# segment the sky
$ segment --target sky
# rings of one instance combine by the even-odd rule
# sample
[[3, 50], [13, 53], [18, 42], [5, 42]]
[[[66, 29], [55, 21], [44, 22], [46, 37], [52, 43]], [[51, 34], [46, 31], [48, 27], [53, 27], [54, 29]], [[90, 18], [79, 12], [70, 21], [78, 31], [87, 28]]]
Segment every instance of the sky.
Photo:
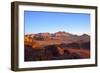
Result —
[[69, 33], [77, 34], [90, 33], [90, 14], [76, 13], [71, 13], [55, 12], [44, 12], [40, 11], [42, 12], [34, 11], [24, 11], [24, 20], [25, 34], [36, 33], [34, 34], [38, 33], [42, 33], [45, 32], [54, 33], [60, 31], [71, 32]]

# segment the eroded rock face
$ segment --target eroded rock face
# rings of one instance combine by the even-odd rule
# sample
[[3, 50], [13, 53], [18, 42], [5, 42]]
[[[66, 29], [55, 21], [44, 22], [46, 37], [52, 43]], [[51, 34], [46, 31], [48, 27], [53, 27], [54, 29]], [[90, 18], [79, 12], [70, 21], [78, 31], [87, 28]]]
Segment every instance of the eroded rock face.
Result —
[[57, 47], [60, 55], [64, 55], [64, 48]]
[[50, 33], [40, 33], [40, 35], [39, 33], [40, 37], [44, 37], [45, 38], [50, 37]]
[[81, 59], [86, 57], [86, 58], [90, 57], [87, 55], [89, 54], [85, 52], [80, 50], [78, 52], [77, 50], [79, 49], [74, 50], [76, 49], [72, 49], [72, 51], [69, 49], [64, 49], [60, 47], [57, 45], [50, 45], [46, 46], [43, 48], [34, 48], [28, 45], [26, 46], [25, 47], [25, 52], [24, 56], [25, 54], [25, 59], [23, 60], [28, 61], [37, 61], [50, 60], [56, 60], [69, 59]]
[[41, 48], [39, 43], [37, 42], [33, 42], [32, 44], [32, 48], [37, 49]]
[[56, 45], [50, 45], [45, 47], [46, 49], [45, 48], [46, 52], [50, 52], [52, 55], [53, 56], [59, 56], [60, 54]]
[[25, 48], [24, 52], [25, 50], [24, 57], [25, 55], [24, 60], [27, 61], [38, 61], [45, 60], [46, 59], [44, 51], [44, 49], [37, 48], [37, 50], [35, 47], [35, 49], [30, 46], [25, 46]]

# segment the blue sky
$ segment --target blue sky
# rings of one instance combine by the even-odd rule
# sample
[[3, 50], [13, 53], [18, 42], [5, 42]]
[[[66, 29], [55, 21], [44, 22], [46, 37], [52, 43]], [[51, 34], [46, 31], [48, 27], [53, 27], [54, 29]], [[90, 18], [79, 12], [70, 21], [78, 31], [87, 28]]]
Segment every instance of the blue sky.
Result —
[[70, 32], [71, 33], [76, 34], [89, 33], [90, 31], [90, 14], [84, 14], [74, 13], [70, 13], [54, 12], [45, 12], [29, 11], [24, 11], [24, 20], [25, 34], [34, 33], [48, 32], [52, 33], [60, 31]]

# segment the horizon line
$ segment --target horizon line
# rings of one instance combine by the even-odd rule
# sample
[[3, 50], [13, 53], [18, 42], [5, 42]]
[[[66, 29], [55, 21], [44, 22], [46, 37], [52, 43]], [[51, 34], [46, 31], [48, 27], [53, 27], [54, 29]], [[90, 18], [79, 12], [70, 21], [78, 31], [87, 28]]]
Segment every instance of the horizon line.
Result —
[[[90, 35], [90, 32], [78, 33], [69, 32], [63, 31], [57, 31], [60, 32], [64, 32], [75, 35], [81, 35], [85, 34]], [[26, 33], [23, 35], [31, 34], [35, 34], [44, 33], [48, 33], [53, 34], [57, 32], [45, 32], [33, 33], [29, 32], [31, 33]]]

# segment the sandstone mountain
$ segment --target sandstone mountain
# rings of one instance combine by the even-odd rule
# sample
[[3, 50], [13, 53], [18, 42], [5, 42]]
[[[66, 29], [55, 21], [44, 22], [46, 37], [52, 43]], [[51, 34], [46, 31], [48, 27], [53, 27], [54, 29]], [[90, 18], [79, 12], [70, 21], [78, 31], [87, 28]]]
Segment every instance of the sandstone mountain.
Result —
[[58, 31], [60, 32], [50, 33], [46, 32], [44, 33], [32, 34], [28, 34], [24, 36], [24, 50], [25, 48], [24, 53], [25, 51], [24, 56], [25, 56], [24, 59], [26, 61], [36, 61], [51, 60], [56, 60], [71, 59], [83, 59], [90, 58], [90, 36], [86, 34], [81, 35], [77, 35], [66, 32]]
[[90, 36], [86, 34], [81, 35], [79, 36], [80, 35], [75, 35], [70, 33], [64, 32], [58, 31], [60, 32], [52, 33], [47, 33], [49, 32], [44, 33], [32, 34], [25, 35], [25, 38], [27, 38], [31, 40], [32, 41], [36, 41], [42, 45], [46, 45], [45, 44], [47, 45], [52, 44], [60, 44], [64, 43], [62, 44], [76, 43], [85, 43], [90, 41]]

